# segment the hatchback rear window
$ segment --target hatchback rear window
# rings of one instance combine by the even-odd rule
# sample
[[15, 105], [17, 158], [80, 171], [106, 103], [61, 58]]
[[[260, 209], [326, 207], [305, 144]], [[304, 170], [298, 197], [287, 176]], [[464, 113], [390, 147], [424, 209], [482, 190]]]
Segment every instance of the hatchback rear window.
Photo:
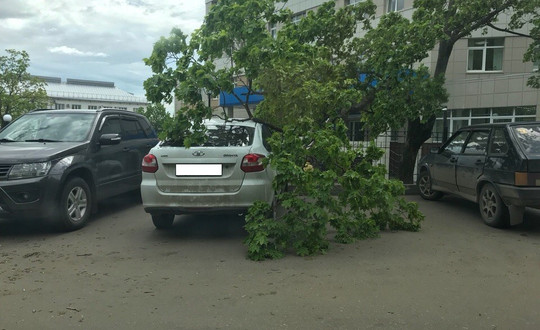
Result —
[[540, 125], [523, 125], [521, 126], [513, 126], [512, 128], [514, 132], [517, 139], [518, 143], [525, 153], [531, 155], [540, 155]]

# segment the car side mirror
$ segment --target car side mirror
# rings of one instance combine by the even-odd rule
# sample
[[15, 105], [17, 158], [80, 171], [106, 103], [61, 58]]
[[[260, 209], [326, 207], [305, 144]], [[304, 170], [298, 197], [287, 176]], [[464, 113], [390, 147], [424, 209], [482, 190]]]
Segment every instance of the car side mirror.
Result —
[[121, 134], [114, 134], [110, 133], [112, 134], [104, 134], [100, 136], [99, 140], [99, 144], [102, 145], [113, 145], [118, 144], [120, 143], [122, 139], [120, 135]]
[[430, 153], [433, 154], [438, 154], [439, 152], [439, 148], [437, 147], [433, 147], [430, 149]]

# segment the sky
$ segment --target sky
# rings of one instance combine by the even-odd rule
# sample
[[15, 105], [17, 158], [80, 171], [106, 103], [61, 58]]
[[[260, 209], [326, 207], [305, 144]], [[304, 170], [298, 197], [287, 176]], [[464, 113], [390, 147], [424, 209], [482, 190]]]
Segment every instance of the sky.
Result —
[[0, 55], [6, 55], [5, 49], [25, 50], [30, 56], [30, 66], [27, 71], [34, 75], [61, 77], [63, 82], [68, 78], [114, 82], [116, 87], [140, 97], [145, 97], [143, 82], [152, 75], [151, 69], [144, 64], [143, 58], [150, 57], [154, 43], [162, 36], [167, 37], [173, 27], [180, 28], [184, 33], [189, 34], [201, 26], [205, 12], [205, 0], [0, 0]]

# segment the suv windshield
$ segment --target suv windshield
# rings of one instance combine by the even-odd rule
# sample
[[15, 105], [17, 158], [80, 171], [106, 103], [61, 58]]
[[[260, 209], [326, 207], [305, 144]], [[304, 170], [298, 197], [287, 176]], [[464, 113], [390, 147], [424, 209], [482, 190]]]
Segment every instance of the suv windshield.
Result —
[[86, 140], [92, 127], [92, 124], [97, 114], [91, 113], [31, 113], [21, 117], [0, 132], [0, 141], [11, 142], [81, 142]]
[[540, 155], [540, 125], [523, 125], [521, 126], [514, 126], [513, 130], [517, 138], [518, 143], [526, 154], [531, 155]]

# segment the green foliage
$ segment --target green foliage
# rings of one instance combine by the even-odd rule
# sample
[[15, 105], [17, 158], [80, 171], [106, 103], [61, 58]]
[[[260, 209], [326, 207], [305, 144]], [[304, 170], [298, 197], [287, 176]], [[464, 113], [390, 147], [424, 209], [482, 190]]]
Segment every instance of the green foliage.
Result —
[[145, 116], [150, 122], [158, 134], [163, 135], [162, 132], [163, 132], [165, 123], [171, 120], [171, 115], [168, 113], [163, 104], [158, 103], [149, 105], [146, 109], [142, 108], [142, 107], [137, 109], [136, 112], [141, 114]]
[[[170, 36], [157, 41], [151, 56], [145, 60], [155, 74], [145, 82], [147, 97], [154, 102], [169, 101], [173, 94], [185, 105], [173, 120], [164, 124], [163, 136], [172, 143], [189, 146], [203, 137], [202, 120], [212, 115], [212, 109], [203, 100], [206, 95], [216, 96], [222, 91], [232, 93], [235, 86], [242, 85], [248, 88], [248, 96], [262, 92], [265, 98], [253, 112], [248, 103], [243, 104], [249, 116], [283, 128], [271, 138], [272, 154], [267, 160], [277, 174], [273, 183], [276, 192], [274, 205], [255, 203], [246, 218], [248, 256], [255, 260], [280, 257], [292, 249], [297, 255], [312, 255], [325, 252], [329, 247], [328, 237], [333, 229], [337, 242], [351, 242], [357, 239], [377, 236], [381, 229], [418, 230], [422, 216], [415, 205], [402, 200], [403, 183], [386, 179], [385, 169], [377, 164], [382, 152], [372, 145], [361, 151], [351, 150], [344, 121], [349, 114], [362, 111], [364, 122], [377, 133], [401, 124], [411, 116], [429, 116], [446, 96], [442, 87], [443, 81], [429, 76], [425, 67], [415, 65], [434, 44], [434, 35], [440, 31], [426, 24], [413, 24], [397, 15], [382, 19], [377, 28], [371, 28], [370, 19], [374, 17], [375, 7], [371, 0], [336, 10], [334, 0], [324, 4], [298, 23], [292, 23], [292, 13], [274, 0], [220, 0], [210, 10], [203, 25], [188, 38], [179, 29], [173, 29]], [[358, 76], [367, 72], [378, 84], [361, 83]], [[269, 24], [277, 24], [280, 29], [275, 39], [268, 32]], [[357, 27], [363, 28], [368, 34], [362, 39], [355, 34]]]
[[29, 56], [26, 51], [19, 51], [12, 49], [5, 50], [8, 55], [0, 56], [0, 119], [5, 114], [10, 114], [15, 118], [31, 110], [46, 107], [48, 102], [48, 98], [44, 87], [45, 83], [41, 80], [30, 75], [27, 71], [30, 61]]
[[[350, 243], [358, 239], [376, 237], [381, 229], [418, 231], [423, 217], [415, 203], [408, 202], [403, 199], [404, 187], [400, 181], [386, 179], [384, 166], [376, 164], [383, 152], [372, 144], [361, 150], [351, 150], [346, 135], [346, 127], [341, 119], [329, 122], [316, 130], [311, 129], [318, 125], [310, 119], [304, 118], [294, 124], [286, 126], [282, 133], [275, 133], [270, 140], [273, 152], [269, 159], [269, 164], [277, 171], [273, 186], [278, 193], [276, 199], [277, 208], [284, 211], [271, 213], [271, 206], [261, 202], [252, 207], [246, 219], [248, 257], [254, 260], [282, 257], [289, 249], [301, 256], [325, 253], [329, 246], [329, 228], [335, 232], [334, 238], [337, 242]], [[268, 216], [275, 213], [276, 217]]]

